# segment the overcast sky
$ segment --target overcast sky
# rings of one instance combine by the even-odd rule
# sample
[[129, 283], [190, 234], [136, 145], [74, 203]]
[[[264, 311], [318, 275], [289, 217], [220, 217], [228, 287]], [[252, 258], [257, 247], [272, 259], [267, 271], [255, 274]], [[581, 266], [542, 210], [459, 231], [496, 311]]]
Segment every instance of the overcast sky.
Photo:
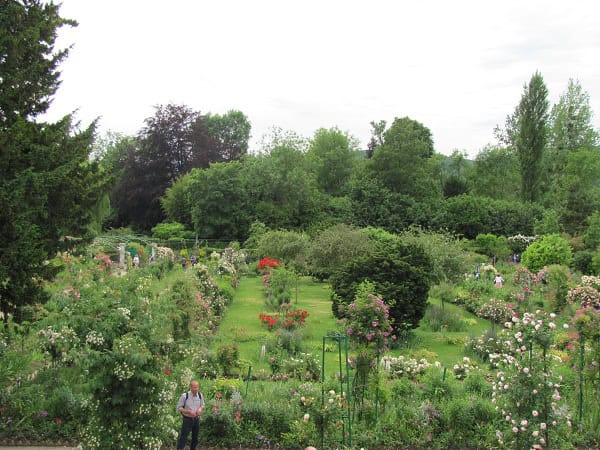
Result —
[[525, 84], [536, 70], [542, 72], [553, 105], [564, 91], [570, 78], [578, 79], [591, 98], [595, 129], [600, 127], [600, 0], [491, 1], [275, 0], [62, 0], [61, 16], [78, 20], [78, 28], [62, 28], [57, 48], [73, 45], [70, 55], [61, 67], [63, 81], [47, 117], [52, 120], [77, 109], [76, 117], [83, 125], [100, 116], [100, 133], [110, 130], [134, 135], [154, 112], [153, 106], [171, 102], [186, 105], [197, 111], [222, 114], [233, 108], [246, 113], [252, 125], [251, 151], [273, 125], [309, 137], [319, 128], [335, 126], [357, 137], [365, 148], [370, 136], [370, 122], [407, 116], [424, 124], [432, 131], [436, 151], [447, 155], [457, 148], [474, 157], [487, 143], [494, 143], [493, 130], [517, 106]]

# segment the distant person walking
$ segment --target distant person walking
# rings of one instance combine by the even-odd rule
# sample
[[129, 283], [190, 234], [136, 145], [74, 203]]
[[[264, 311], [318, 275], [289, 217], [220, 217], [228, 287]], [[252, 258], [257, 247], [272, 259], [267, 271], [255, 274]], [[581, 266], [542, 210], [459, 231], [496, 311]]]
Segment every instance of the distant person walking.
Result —
[[204, 406], [204, 400], [202, 395], [199, 391], [199, 383], [195, 380], [190, 383], [190, 390], [182, 394], [179, 399], [176, 410], [182, 415], [182, 425], [177, 446], [177, 450], [184, 450], [190, 431], [192, 434], [190, 450], [195, 450], [198, 442], [199, 426], [199, 417], [203, 410]]
[[502, 288], [504, 279], [502, 278], [501, 274], [497, 273], [494, 279], [494, 283], [496, 288]]

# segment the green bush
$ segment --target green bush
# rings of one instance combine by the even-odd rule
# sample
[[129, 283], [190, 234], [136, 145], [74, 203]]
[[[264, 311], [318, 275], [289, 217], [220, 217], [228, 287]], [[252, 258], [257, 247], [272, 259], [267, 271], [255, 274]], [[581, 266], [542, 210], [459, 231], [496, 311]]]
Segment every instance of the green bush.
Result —
[[354, 300], [357, 288], [363, 281], [368, 280], [373, 283], [376, 291], [390, 308], [389, 313], [393, 328], [396, 332], [405, 328], [416, 328], [419, 322], [425, 313], [430, 283], [429, 275], [432, 268], [431, 261], [421, 246], [400, 243], [398, 239], [390, 242], [385, 240], [377, 243], [374, 251], [349, 261], [345, 267], [334, 274], [331, 278], [333, 297], [333, 312], [338, 318], [340, 313], [337, 307], [337, 303], [350, 304]]
[[578, 251], [574, 254], [574, 261], [573, 265], [575, 269], [585, 275], [589, 275], [593, 274], [593, 270], [592, 265], [593, 258], [596, 252], [591, 250], [584, 250]]
[[521, 260], [523, 265], [533, 272], [538, 272], [545, 266], [556, 264], [569, 266], [573, 263], [572, 251], [568, 241], [557, 234], [553, 234], [544, 236], [534, 242], [523, 252]]
[[427, 310], [423, 319], [422, 318], [422, 323], [426, 325], [427, 328], [434, 332], [445, 331], [457, 332], [466, 330], [466, 323], [462, 320], [462, 316], [457, 313], [451, 313], [441, 308], [434, 306], [430, 306]]
[[440, 231], [436, 232], [426, 231], [420, 228], [414, 227], [400, 235], [402, 242], [422, 247], [427, 254], [432, 264], [431, 279], [432, 283], [449, 283], [461, 281], [469, 267], [468, 256], [464, 247], [464, 242], [451, 233]]
[[327, 279], [334, 272], [342, 267], [347, 261], [368, 251], [372, 246], [368, 236], [359, 229], [345, 224], [339, 224], [326, 229], [320, 232], [312, 241], [308, 252], [307, 261], [308, 268], [312, 275], [321, 280]]

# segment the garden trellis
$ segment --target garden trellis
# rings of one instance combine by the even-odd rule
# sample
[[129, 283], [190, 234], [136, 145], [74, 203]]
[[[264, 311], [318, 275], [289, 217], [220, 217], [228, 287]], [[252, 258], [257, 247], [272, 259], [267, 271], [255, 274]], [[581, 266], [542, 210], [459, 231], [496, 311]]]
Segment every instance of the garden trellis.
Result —
[[[325, 405], [325, 390], [324, 386], [325, 378], [325, 358], [326, 344], [327, 340], [331, 340], [337, 343], [338, 353], [338, 378], [340, 385], [340, 393], [346, 392], [346, 411], [342, 417], [342, 446], [346, 445], [346, 426], [347, 424], [348, 446], [352, 448], [352, 427], [353, 417], [350, 406], [353, 398], [353, 394], [350, 389], [349, 378], [348, 349], [348, 337], [340, 335], [328, 335], [323, 337], [322, 354], [322, 367], [321, 374], [322, 396], [322, 409]], [[324, 448], [324, 427], [321, 428], [321, 447]], [[342, 367], [342, 360], [345, 365], [345, 374]], [[343, 357], [342, 354], [342, 343], [343, 345]]]

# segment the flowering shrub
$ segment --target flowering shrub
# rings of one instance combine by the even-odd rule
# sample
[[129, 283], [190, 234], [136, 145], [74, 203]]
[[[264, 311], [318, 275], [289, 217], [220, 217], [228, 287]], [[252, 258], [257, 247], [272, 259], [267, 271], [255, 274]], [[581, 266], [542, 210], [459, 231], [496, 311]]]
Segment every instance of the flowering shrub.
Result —
[[230, 283], [232, 287], [237, 288], [239, 284], [241, 273], [246, 266], [246, 255], [243, 251], [230, 247], [226, 247], [221, 254], [214, 252], [211, 254], [211, 258], [216, 260], [217, 264], [217, 271], [219, 275], [226, 273], [230, 275]]
[[579, 286], [573, 289], [569, 289], [567, 295], [567, 301], [571, 304], [579, 304], [583, 308], [593, 308], [600, 309], [600, 292], [591, 285], [582, 285], [584, 286]]
[[514, 316], [505, 326], [499, 337], [503, 345], [500, 353], [490, 355], [490, 360], [499, 369], [494, 377], [492, 400], [502, 418], [504, 424], [497, 434], [499, 443], [516, 448], [530, 448], [537, 446], [554, 448], [559, 446], [566, 429], [572, 427], [571, 416], [568, 404], [562, 400], [561, 390], [563, 383], [562, 376], [556, 376], [553, 372], [549, 351], [552, 347], [557, 326], [555, 322], [556, 316], [539, 310], [534, 313], [524, 313], [522, 320]]
[[581, 279], [582, 286], [586, 286], [591, 287], [599, 291], [600, 291], [600, 277], [596, 276], [589, 276], [583, 275]]
[[277, 323], [279, 319], [278, 315], [277, 314], [269, 315], [271, 314], [260, 313], [259, 318], [260, 321], [268, 327], [266, 328], [270, 331], [274, 328]]
[[258, 269], [261, 270], [269, 271], [269, 269], [283, 266], [282, 262], [272, 258], [264, 257], [266, 258], [261, 259], [258, 264]]
[[508, 241], [509, 245], [513, 251], [517, 253], [521, 253], [531, 244], [536, 240], [538, 236], [527, 236], [520, 234], [508, 237]]
[[338, 435], [345, 422], [345, 415], [347, 411], [347, 397], [345, 392], [337, 392], [332, 389], [326, 392], [322, 400], [320, 390], [315, 386], [309, 383], [298, 386], [297, 390], [292, 395], [292, 399], [298, 402], [303, 413], [302, 417], [302, 421], [308, 423], [314, 423], [319, 434], [324, 433], [331, 435]]
[[463, 357], [462, 363], [454, 364], [453, 369], [454, 377], [459, 380], [463, 380], [468, 376], [470, 372], [477, 369], [477, 364], [472, 361], [467, 357]]
[[231, 299], [226, 293], [226, 292], [217, 285], [210, 274], [207, 266], [199, 264], [196, 264], [195, 275], [197, 282], [197, 288], [200, 295], [203, 299], [207, 299], [215, 316], [221, 316], [225, 310]]
[[[398, 357], [394, 357], [386, 356], [381, 359], [381, 365], [383, 369], [390, 373], [391, 377], [400, 378], [405, 376], [413, 380], [424, 373], [428, 368], [433, 365], [423, 358], [418, 360], [413, 358], [407, 358], [402, 355]], [[439, 362], [435, 362], [434, 364], [437, 368], [441, 366]]]
[[288, 312], [284, 321], [283, 322], [283, 328], [290, 330], [296, 329], [302, 326], [306, 323], [306, 318], [310, 315], [306, 310], [296, 309]]
[[352, 341], [359, 345], [374, 349], [378, 353], [382, 353], [388, 349], [389, 339], [396, 339], [392, 334], [392, 329], [389, 319], [389, 308], [383, 301], [383, 300], [372, 293], [373, 285], [368, 282], [363, 282], [357, 289], [357, 293], [354, 302], [347, 306], [343, 305], [345, 318], [346, 332]]
[[506, 303], [500, 300], [492, 298], [488, 302], [481, 305], [477, 315], [483, 318], [488, 319], [495, 323], [502, 323], [509, 319], [513, 316], [513, 312], [512, 305]]
[[536, 275], [531, 273], [525, 266], [519, 266], [515, 272], [513, 278], [514, 283], [524, 288], [531, 288], [537, 281]]
[[488, 332], [485, 334], [468, 340], [465, 347], [468, 351], [480, 358], [484, 362], [489, 360], [490, 355], [494, 355], [502, 351], [503, 345], [501, 340], [493, 333]]

